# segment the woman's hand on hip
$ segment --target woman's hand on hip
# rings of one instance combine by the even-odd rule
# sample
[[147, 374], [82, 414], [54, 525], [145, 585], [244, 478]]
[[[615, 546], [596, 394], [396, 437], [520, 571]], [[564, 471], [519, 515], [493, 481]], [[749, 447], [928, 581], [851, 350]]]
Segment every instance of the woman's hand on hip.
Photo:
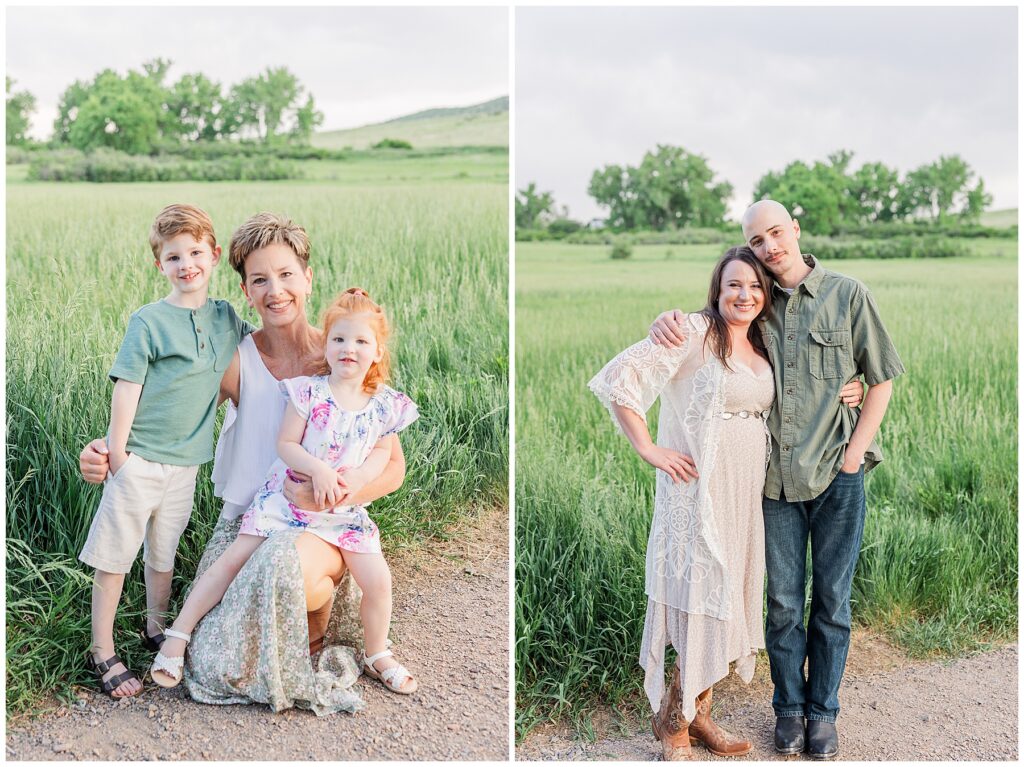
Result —
[[687, 482], [698, 478], [697, 468], [691, 457], [670, 449], [652, 445], [641, 453], [641, 457], [651, 465], [669, 475], [676, 484], [680, 481]]
[[80, 461], [79, 466], [82, 477], [86, 482], [93, 484], [101, 484], [107, 476], [110, 467], [107, 447], [104, 439], [95, 439], [84, 447], [79, 457]]

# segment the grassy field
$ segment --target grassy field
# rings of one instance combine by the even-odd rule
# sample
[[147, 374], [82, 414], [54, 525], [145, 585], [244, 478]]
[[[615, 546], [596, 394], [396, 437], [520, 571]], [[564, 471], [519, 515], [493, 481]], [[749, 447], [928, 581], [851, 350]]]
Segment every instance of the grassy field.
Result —
[[462, 146], [509, 146], [509, 112], [505, 111], [491, 114], [462, 114], [394, 121], [345, 130], [316, 133], [310, 142], [315, 146], [332, 149], [344, 148], [365, 149], [386, 138], [406, 140], [416, 149], [424, 148]]
[[[540, 721], [565, 717], [584, 727], [588, 714], [599, 706], [642, 708], [642, 675], [637, 664], [644, 612], [644, 555], [653, 500], [654, 471], [637, 457], [585, 384], [614, 354], [645, 336], [650, 322], [665, 308], [702, 308], [712, 265], [722, 246], [637, 246], [630, 261], [610, 261], [608, 246], [576, 246], [553, 243], [517, 243], [516, 256], [517, 385], [516, 464], [516, 638], [517, 733], [520, 737]], [[868, 519], [854, 590], [854, 620], [886, 633], [915, 656], [952, 656], [1017, 636], [1017, 243], [971, 241], [973, 257], [941, 260], [844, 261], [835, 268], [864, 281], [871, 289], [908, 372], [898, 379], [879, 440], [888, 458], [868, 478]]]
[[[43, 695], [69, 696], [72, 684], [88, 682], [81, 660], [89, 642], [89, 581], [76, 559], [101, 492], [78, 478], [77, 455], [87, 440], [106, 433], [112, 387], [106, 377], [131, 311], [166, 294], [166, 284], [153, 267], [146, 236], [153, 216], [167, 203], [187, 200], [209, 211], [225, 247], [234, 228], [255, 211], [272, 210], [290, 215], [308, 230], [313, 244], [314, 292], [310, 315], [316, 320], [322, 307], [346, 286], [361, 285], [389, 309], [395, 328], [395, 384], [420, 405], [422, 419], [402, 435], [410, 469], [403, 488], [373, 506], [386, 548], [441, 535], [459, 518], [484, 505], [504, 504], [507, 497], [508, 394], [507, 301], [508, 268], [507, 157], [487, 157], [487, 171], [477, 179], [461, 175], [466, 157], [452, 156], [449, 166], [381, 162], [379, 168], [361, 164], [359, 179], [249, 184], [9, 184], [7, 191], [7, 715], [34, 709]], [[208, 465], [201, 472], [195, 512], [179, 551], [175, 595], [189, 580], [220, 509], [211, 494]], [[139, 566], [129, 577], [116, 635], [122, 656], [138, 671], [146, 657], [133, 633], [145, 604]], [[216, 271], [210, 295], [230, 299], [242, 316], [259, 321], [242, 299], [237, 277], [224, 260]]]

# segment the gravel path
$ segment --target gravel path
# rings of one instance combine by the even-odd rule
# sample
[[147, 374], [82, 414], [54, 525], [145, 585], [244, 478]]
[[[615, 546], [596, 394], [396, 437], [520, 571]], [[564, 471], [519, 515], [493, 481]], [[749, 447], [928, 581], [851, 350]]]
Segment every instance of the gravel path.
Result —
[[[861, 633], [852, 640], [849, 663], [840, 694], [842, 709], [839, 720], [840, 750], [838, 761], [1018, 760], [1018, 647], [1013, 645], [954, 662], [909, 662], [882, 640]], [[618, 726], [606, 716], [597, 718], [598, 741], [582, 744], [561, 728], [541, 729], [530, 734], [517, 749], [518, 760], [569, 761], [600, 760], [649, 761], [660, 760], [660, 747], [651, 734], [648, 723]], [[741, 760], [809, 760], [806, 755], [787, 757], [776, 754], [772, 744], [774, 717], [770, 703], [772, 689], [767, 668], [767, 659], [762, 653], [754, 680], [748, 688], [733, 675], [715, 688], [714, 720], [733, 733], [744, 735], [754, 741], [754, 750]], [[720, 759], [699, 746], [693, 750], [699, 760]]]
[[398, 654], [419, 679], [419, 691], [408, 697], [390, 693], [364, 676], [359, 682], [368, 709], [355, 715], [339, 714], [319, 719], [309, 711], [291, 710], [275, 715], [264, 705], [203, 706], [188, 699], [182, 687], [163, 692], [149, 682], [141, 695], [117, 703], [93, 691], [81, 691], [78, 703], [31, 721], [8, 725], [6, 760], [43, 760], [508, 760], [508, 675], [508, 512], [497, 508], [462, 529], [449, 540], [389, 556], [394, 576], [395, 604], [392, 637]]

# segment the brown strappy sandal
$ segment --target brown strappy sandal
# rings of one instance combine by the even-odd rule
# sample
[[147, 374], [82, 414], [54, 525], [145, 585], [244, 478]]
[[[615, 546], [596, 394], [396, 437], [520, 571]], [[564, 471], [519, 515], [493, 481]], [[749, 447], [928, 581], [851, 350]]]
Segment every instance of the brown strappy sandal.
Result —
[[149, 635], [147, 631], [148, 627], [144, 621], [140, 631], [140, 636], [143, 646], [148, 650], [152, 652], [159, 652], [161, 646], [165, 639], [164, 634], [160, 633], [153, 635]]
[[[104, 661], [96, 662], [90, 650], [87, 654], [86, 668], [95, 675], [101, 689], [106, 694], [113, 699], [117, 700], [135, 695], [141, 692], [142, 682], [128, 667], [116, 653]], [[139, 682], [140, 688], [138, 692], [120, 696], [113, 695], [114, 690], [122, 684], [133, 679]], [[106, 680], [102, 677], [119, 663], [127, 670]]]

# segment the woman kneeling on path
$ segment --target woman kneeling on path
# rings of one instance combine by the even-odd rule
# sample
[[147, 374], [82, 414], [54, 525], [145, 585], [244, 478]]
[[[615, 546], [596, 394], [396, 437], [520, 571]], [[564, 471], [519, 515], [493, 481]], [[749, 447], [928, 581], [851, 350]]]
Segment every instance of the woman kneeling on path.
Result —
[[[358, 710], [364, 706], [355, 683], [361, 671], [353, 650], [341, 644], [362, 645], [362, 636], [358, 629], [359, 589], [349, 577], [339, 549], [298, 527], [271, 540], [257, 550], [214, 610], [195, 628], [183, 681], [195, 701], [213, 704], [266, 703], [276, 712], [295, 706], [310, 709], [319, 715]], [[305, 304], [313, 289], [309, 239], [304, 229], [282, 215], [259, 213], [248, 220], [232, 235], [230, 263], [239, 273], [247, 302], [260, 316], [262, 327], [242, 341], [222, 380], [221, 395], [231, 401], [218, 441], [212, 479], [224, 507], [196, 571], [198, 579], [237, 537], [242, 518], [276, 459], [276, 439], [287, 403], [279, 391], [280, 380], [315, 374], [323, 363], [323, 332], [309, 323]], [[365, 504], [397, 489], [404, 479], [405, 460], [396, 435], [391, 435], [391, 459], [383, 473], [372, 479], [353, 469], [345, 473], [342, 491], [352, 504]], [[86, 481], [101, 483], [109, 468], [104, 442], [96, 439], [81, 452], [80, 469]], [[299, 484], [285, 483], [299, 507], [317, 509], [309, 482]], [[157, 646], [162, 643], [163, 616], [151, 615], [147, 632]], [[333, 590], [320, 588], [328, 578], [338, 587]], [[379, 671], [396, 662], [388, 658], [379, 664]]]

